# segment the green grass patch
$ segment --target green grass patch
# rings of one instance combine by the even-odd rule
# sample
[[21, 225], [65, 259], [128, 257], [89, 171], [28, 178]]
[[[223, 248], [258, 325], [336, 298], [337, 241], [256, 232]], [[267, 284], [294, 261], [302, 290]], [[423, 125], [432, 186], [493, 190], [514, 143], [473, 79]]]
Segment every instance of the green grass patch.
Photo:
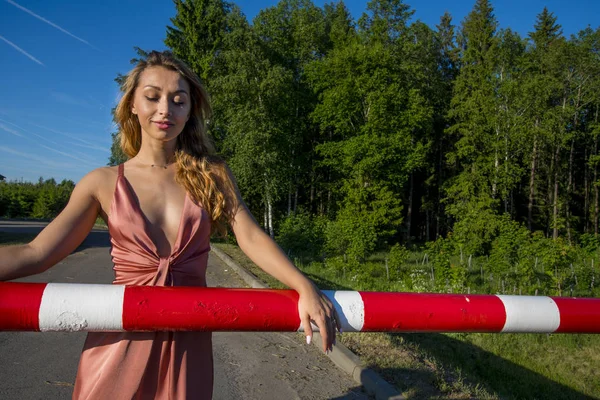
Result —
[[[364, 363], [395, 385], [410, 399], [584, 399], [599, 398], [600, 388], [600, 335], [566, 334], [420, 334], [344, 333], [339, 340], [361, 357]], [[435, 288], [424, 253], [412, 252], [402, 270], [385, 270], [385, 254], [376, 254], [360, 266], [351, 269], [342, 257], [298, 266], [322, 289], [387, 291], [428, 291]], [[252, 263], [236, 245], [222, 243], [213, 243], [271, 287], [284, 288], [281, 284]]]

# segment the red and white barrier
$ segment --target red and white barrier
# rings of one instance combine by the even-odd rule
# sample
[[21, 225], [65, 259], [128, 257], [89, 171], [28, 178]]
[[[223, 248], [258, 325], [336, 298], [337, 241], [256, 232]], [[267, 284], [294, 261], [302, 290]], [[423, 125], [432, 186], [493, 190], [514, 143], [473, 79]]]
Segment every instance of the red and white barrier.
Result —
[[[215, 331], [302, 331], [297, 308], [298, 294], [291, 290], [200, 288], [67, 284], [0, 283], [0, 331], [178, 331], [182, 330]], [[600, 333], [600, 299], [532, 296], [433, 294], [338, 291], [323, 291], [335, 305], [344, 331], [431, 332], [479, 332]]]

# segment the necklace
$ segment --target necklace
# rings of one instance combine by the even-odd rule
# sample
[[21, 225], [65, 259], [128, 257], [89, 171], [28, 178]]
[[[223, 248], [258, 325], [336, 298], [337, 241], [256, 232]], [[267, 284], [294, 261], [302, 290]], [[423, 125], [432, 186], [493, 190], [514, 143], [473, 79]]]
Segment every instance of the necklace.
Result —
[[162, 169], [167, 169], [168, 166], [174, 163], [172, 162], [170, 163], [169, 163], [165, 165], [151, 164], [151, 166], [152, 168], [157, 167], [164, 168]]

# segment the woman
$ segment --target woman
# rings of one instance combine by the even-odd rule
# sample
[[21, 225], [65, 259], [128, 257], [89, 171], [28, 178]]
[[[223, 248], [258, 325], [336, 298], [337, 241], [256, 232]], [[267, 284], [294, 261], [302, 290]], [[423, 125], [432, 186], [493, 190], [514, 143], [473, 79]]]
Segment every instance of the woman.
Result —
[[[198, 78], [187, 66], [167, 52], [152, 52], [128, 74], [116, 113], [121, 132], [121, 148], [131, 158], [120, 166], [95, 169], [78, 183], [67, 206], [29, 245], [0, 248], [0, 280], [8, 280], [43, 272], [71, 253], [86, 237], [99, 215], [107, 222], [111, 238], [116, 284], [171, 286], [206, 286], [205, 275], [211, 231], [224, 231], [226, 222], [230, 225], [242, 250], [262, 269], [299, 293], [299, 314], [309, 342], [311, 337], [310, 321], [314, 322], [323, 334], [323, 350], [330, 349], [335, 337], [334, 310], [330, 301], [289, 261], [281, 250], [259, 227], [243, 202], [229, 170], [221, 160], [215, 157], [206, 133], [205, 122], [210, 112], [208, 98]], [[211, 399], [213, 382], [211, 332], [88, 333], [80, 362], [73, 397], [77, 399], [148, 399]]]

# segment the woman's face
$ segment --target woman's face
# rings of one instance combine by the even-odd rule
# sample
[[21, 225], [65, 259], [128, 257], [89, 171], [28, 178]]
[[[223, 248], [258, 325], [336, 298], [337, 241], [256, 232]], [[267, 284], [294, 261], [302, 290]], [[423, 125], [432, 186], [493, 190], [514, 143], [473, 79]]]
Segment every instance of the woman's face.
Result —
[[138, 117], [142, 132], [154, 139], [162, 141], [169, 141], [175, 139], [182, 131], [189, 117], [191, 109], [191, 101], [189, 83], [177, 72], [159, 66], [146, 68], [140, 75], [139, 82], [134, 94], [132, 110]]

